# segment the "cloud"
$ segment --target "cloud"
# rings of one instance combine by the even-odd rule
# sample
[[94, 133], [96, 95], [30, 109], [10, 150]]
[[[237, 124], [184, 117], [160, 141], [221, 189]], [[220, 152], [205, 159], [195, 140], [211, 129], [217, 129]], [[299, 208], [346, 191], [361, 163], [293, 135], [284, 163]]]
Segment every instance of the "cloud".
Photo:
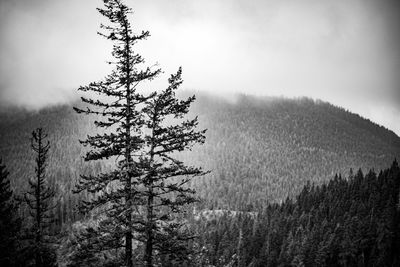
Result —
[[[159, 62], [165, 73], [159, 80], [144, 87], [152, 89], [164, 87], [167, 76], [183, 65], [185, 88], [224, 93], [244, 92], [259, 95], [307, 96], [322, 99], [344, 107], [394, 129], [395, 119], [383, 120], [384, 115], [374, 116], [370, 111], [386, 105], [393, 111], [384, 110], [379, 112], [391, 118], [400, 114], [400, 53], [398, 49], [400, 2], [393, 0], [305, 0], [301, 1], [285, 0], [280, 1], [211, 0], [196, 1], [180, 0], [149, 0], [145, 1], [126, 1], [135, 10], [131, 21], [137, 31], [150, 30], [152, 35], [148, 40], [138, 44], [136, 48], [146, 59], [149, 65]], [[0, 1], [0, 102], [36, 107], [64, 101], [76, 95], [76, 87], [99, 79], [107, 73], [108, 67], [104, 62], [109, 58], [110, 44], [96, 35], [101, 18], [95, 10], [100, 1], [20, 0], [18, 1]]]
[[[1, 18], [0, 59], [1, 86], [0, 90], [1, 102], [9, 102], [36, 108], [44, 105], [64, 102], [71, 98], [73, 94], [72, 88], [77, 88], [80, 84], [104, 70], [101, 66], [107, 53], [104, 45], [98, 43], [93, 48], [92, 38], [87, 35], [88, 30], [95, 33], [98, 26], [98, 19], [95, 12], [95, 6], [85, 5], [80, 5], [78, 1], [61, 2], [57, 1], [33, 1], [9, 1], [1, 3], [2, 14]], [[88, 15], [92, 20], [85, 20]], [[92, 67], [97, 64], [101, 67]]]

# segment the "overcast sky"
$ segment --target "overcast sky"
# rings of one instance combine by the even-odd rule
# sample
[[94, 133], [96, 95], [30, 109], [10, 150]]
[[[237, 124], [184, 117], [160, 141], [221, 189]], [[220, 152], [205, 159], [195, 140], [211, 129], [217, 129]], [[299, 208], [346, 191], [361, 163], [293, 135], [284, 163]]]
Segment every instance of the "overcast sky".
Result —
[[[151, 85], [156, 89], [165, 86], [166, 75], [176, 71], [179, 66], [183, 66], [184, 88], [217, 93], [221, 95], [241, 92], [258, 95], [306, 96], [331, 102], [370, 119], [400, 134], [400, 1], [389, 0], [173, 0], [125, 0], [134, 10], [132, 23], [136, 31], [149, 30], [152, 36], [137, 46], [137, 52], [141, 53], [151, 65], [158, 62], [166, 74]], [[0, 0], [0, 105], [14, 104], [34, 108], [67, 101], [76, 97], [76, 87], [100, 79], [109, 71], [105, 61], [109, 58], [110, 44], [96, 34], [100, 22], [104, 21], [94, 8], [101, 6], [102, 0]]]

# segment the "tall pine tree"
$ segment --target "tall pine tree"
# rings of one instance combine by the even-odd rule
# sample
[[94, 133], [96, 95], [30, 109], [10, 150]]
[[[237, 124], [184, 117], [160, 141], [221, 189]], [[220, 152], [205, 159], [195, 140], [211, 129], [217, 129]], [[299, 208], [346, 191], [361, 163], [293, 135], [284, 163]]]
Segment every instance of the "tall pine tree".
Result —
[[2, 164], [2, 160], [0, 158], [0, 241], [0, 266], [17, 266], [18, 235], [19, 233], [21, 222], [17, 215], [17, 207], [13, 200], [13, 192], [10, 186], [10, 182], [8, 178], [9, 173], [6, 168], [6, 166]]
[[145, 199], [142, 219], [144, 228], [136, 229], [144, 234], [141, 239], [145, 244], [144, 259], [148, 267], [153, 266], [153, 258], [157, 255], [162, 258], [176, 263], [185, 260], [188, 255], [186, 249], [187, 241], [193, 237], [181, 227], [185, 224], [176, 215], [182, 212], [185, 206], [196, 201], [194, 195], [195, 191], [188, 186], [189, 181], [193, 177], [205, 174], [199, 167], [185, 165], [185, 163], [177, 159], [178, 152], [191, 149], [194, 144], [205, 142], [205, 130], [197, 131], [198, 121], [197, 117], [190, 119], [185, 118], [191, 104], [195, 99], [194, 95], [185, 100], [177, 100], [176, 91], [182, 82], [181, 76], [182, 72], [180, 67], [178, 72], [170, 77], [168, 88], [147, 101], [143, 110], [146, 115], [146, 125], [148, 129], [145, 136], [145, 143], [147, 150], [140, 158], [139, 166], [143, 174], [139, 179], [143, 189], [142, 194]]
[[143, 67], [144, 59], [133, 50], [135, 44], [139, 41], [146, 39], [149, 35], [149, 31], [144, 31], [140, 34], [135, 34], [128, 19], [131, 10], [119, 0], [103, 0], [105, 8], [97, 10], [109, 20], [109, 24], [100, 26], [105, 31], [99, 34], [113, 42], [113, 61], [109, 63], [115, 66], [113, 70], [103, 81], [91, 83], [87, 86], [80, 87], [79, 91], [95, 93], [100, 95], [99, 99], [81, 97], [82, 101], [90, 106], [85, 109], [75, 108], [78, 113], [94, 115], [101, 118], [94, 123], [105, 131], [93, 136], [88, 136], [86, 140], [81, 142], [84, 146], [88, 146], [92, 149], [85, 155], [85, 160], [90, 161], [114, 158], [116, 162], [115, 168], [109, 172], [96, 175], [82, 175], [79, 183], [76, 188], [76, 192], [86, 191], [95, 195], [90, 199], [82, 204], [82, 211], [87, 212], [101, 209], [104, 214], [98, 227], [91, 230], [96, 231], [97, 241], [99, 251], [107, 251], [124, 248], [124, 266], [133, 266], [132, 256], [133, 248], [133, 228], [137, 223], [133, 217], [136, 205], [141, 199], [138, 189], [139, 184], [138, 179], [141, 174], [133, 157], [143, 146], [142, 130], [144, 123], [144, 118], [139, 108], [151, 95], [144, 96], [137, 91], [138, 84], [147, 80], [151, 80], [160, 73], [159, 69], [152, 70], [148, 67]]
[[30, 214], [34, 222], [33, 229], [34, 235], [33, 246], [35, 265], [36, 267], [50, 266], [54, 260], [49, 258], [49, 251], [50, 251], [48, 238], [49, 234], [49, 229], [53, 219], [50, 213], [55, 206], [52, 204], [54, 203], [55, 191], [49, 187], [46, 177], [46, 171], [48, 154], [50, 147], [49, 141], [46, 140], [48, 136], [43, 130], [42, 128], [38, 128], [32, 132], [31, 145], [32, 150], [36, 153], [35, 164], [35, 177], [29, 180], [29, 189], [24, 196], [26, 202], [29, 208]]

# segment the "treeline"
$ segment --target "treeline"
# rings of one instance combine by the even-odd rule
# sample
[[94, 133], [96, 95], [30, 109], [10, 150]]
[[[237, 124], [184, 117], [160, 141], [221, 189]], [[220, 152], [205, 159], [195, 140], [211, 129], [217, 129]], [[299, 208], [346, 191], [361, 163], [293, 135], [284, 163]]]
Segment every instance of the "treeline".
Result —
[[[192, 164], [200, 164], [213, 172], [193, 181], [198, 194], [203, 200], [200, 208], [246, 209], [250, 206], [262, 206], [272, 202], [282, 202], [287, 196], [295, 197], [308, 180], [320, 184], [327, 181], [337, 173], [347, 174], [350, 168], [366, 171], [370, 168], [381, 169], [386, 167], [387, 162], [400, 155], [400, 145], [396, 135], [358, 116], [326, 103], [315, 102], [311, 100], [270, 98], [258, 99], [242, 96], [234, 104], [222, 99], [198, 94], [198, 99], [193, 105], [192, 114], [199, 114], [200, 127], [208, 129], [206, 134], [207, 142], [202, 146], [182, 154], [181, 158]], [[0, 130], [0, 151], [10, 171], [10, 179], [13, 187], [18, 191], [27, 189], [26, 181], [34, 167], [30, 160], [32, 153], [29, 147], [29, 132], [38, 125], [42, 125], [49, 133], [49, 141], [53, 144], [49, 154], [51, 160], [48, 166], [50, 181], [58, 181], [53, 185], [61, 194], [57, 211], [58, 228], [67, 222], [78, 220], [74, 207], [86, 196], [70, 194], [81, 174], [94, 174], [108, 170], [113, 162], [85, 162], [82, 158], [86, 151], [79, 143], [88, 134], [93, 134], [96, 130], [93, 124], [95, 117], [84, 117], [74, 113], [70, 104], [44, 109], [36, 113], [15, 112], [16, 117], [1, 115]]]
[[360, 169], [355, 175], [351, 174], [347, 179], [337, 175], [326, 184], [318, 186], [308, 183], [294, 200], [288, 199], [280, 204], [272, 204], [265, 208], [260, 210], [257, 216], [252, 213], [239, 213], [236, 217], [227, 213], [214, 219], [204, 220], [198, 220], [196, 226], [200, 237], [198, 245], [201, 249], [199, 256], [200, 262], [199, 266], [381, 266], [400, 266], [400, 208], [399, 204], [400, 172], [398, 162], [394, 161], [391, 167], [377, 174], [372, 169], [365, 176]]
[[[327, 183], [318, 186], [308, 182], [295, 198], [247, 212], [218, 211], [212, 210], [207, 212], [201, 211], [186, 215], [187, 226], [190, 231], [196, 233], [197, 238], [186, 242], [190, 254], [181, 266], [398, 266], [400, 262], [400, 194], [400, 169], [397, 161], [394, 161], [389, 169], [377, 173], [372, 169], [365, 176], [360, 169], [356, 174], [351, 171], [347, 178], [337, 175]], [[2, 248], [0, 255], [1, 266], [28, 266], [34, 255], [34, 239], [26, 239], [30, 225], [18, 218], [17, 207], [12, 195], [5, 166], [0, 164], [1, 223]], [[58, 233], [43, 249], [46, 256], [50, 256], [42, 266], [55, 266], [56, 262], [62, 267], [77, 260], [83, 266], [102, 266], [115, 256], [112, 251], [100, 257], [91, 254], [90, 246], [96, 246], [89, 239], [81, 240], [86, 227], [97, 225], [97, 218], [92, 218], [69, 226], [67, 235]], [[134, 251], [140, 255], [141, 246], [137, 246]], [[18, 260], [10, 263], [5, 260]]]

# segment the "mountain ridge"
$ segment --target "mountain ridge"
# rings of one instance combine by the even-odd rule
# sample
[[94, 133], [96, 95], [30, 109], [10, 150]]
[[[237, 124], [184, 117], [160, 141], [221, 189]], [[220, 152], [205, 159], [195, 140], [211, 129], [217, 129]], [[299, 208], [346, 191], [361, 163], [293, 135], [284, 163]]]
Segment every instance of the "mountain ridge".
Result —
[[[337, 173], [347, 174], [351, 168], [356, 169], [360, 168], [366, 171], [370, 168], [383, 169], [395, 158], [400, 157], [400, 138], [393, 132], [358, 115], [324, 101], [305, 98], [294, 99], [275, 97], [260, 97], [241, 95], [229, 100], [208, 94], [185, 91], [181, 97], [196, 94], [197, 98], [188, 116], [199, 115], [200, 127], [208, 129], [206, 143], [203, 147], [196, 147], [190, 152], [185, 152], [179, 157], [189, 163], [200, 163], [204, 168], [213, 171], [208, 175], [192, 181], [204, 203], [199, 204], [205, 208], [216, 208], [241, 210], [271, 202], [281, 202], [288, 197], [294, 197], [308, 180], [319, 184], [329, 180]], [[81, 104], [75, 103], [49, 107], [35, 112], [21, 111], [0, 115], [0, 152], [11, 173], [12, 184], [21, 191], [27, 183], [27, 178], [33, 173], [32, 156], [29, 146], [30, 133], [37, 127], [44, 127], [49, 133], [52, 148], [50, 152], [48, 174], [53, 177], [52, 182], [63, 194], [63, 199], [72, 205], [79, 201], [70, 192], [81, 173], [95, 173], [111, 168], [113, 162], [95, 163], [86, 163], [81, 157], [85, 151], [78, 141], [96, 130], [93, 125], [93, 119], [73, 113], [72, 106]]]

